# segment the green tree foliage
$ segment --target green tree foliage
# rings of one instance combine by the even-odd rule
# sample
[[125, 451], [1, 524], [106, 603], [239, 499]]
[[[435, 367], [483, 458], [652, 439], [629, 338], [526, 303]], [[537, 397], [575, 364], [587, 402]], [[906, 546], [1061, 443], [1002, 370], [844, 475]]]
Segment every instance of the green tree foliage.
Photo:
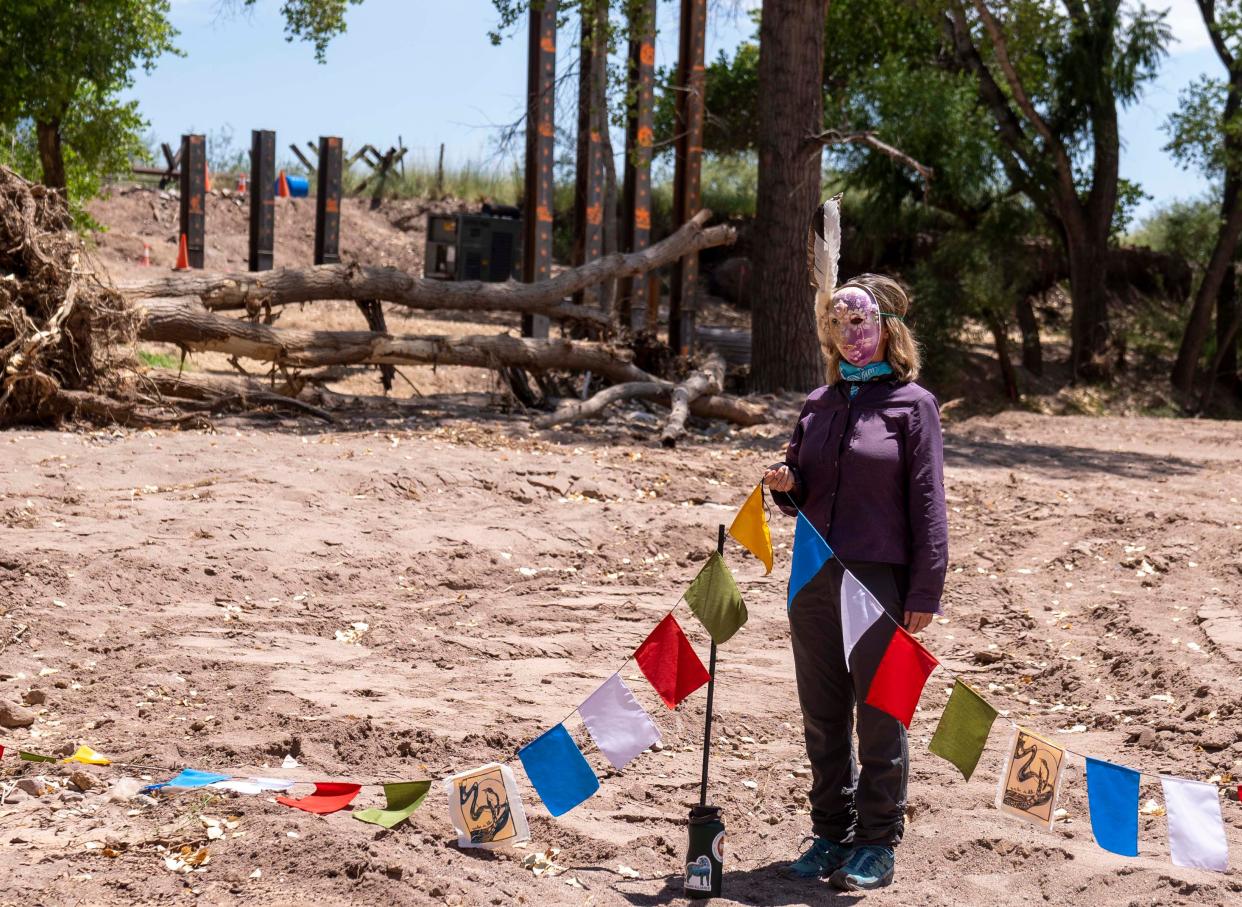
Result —
[[[360, 5], [364, 0], [282, 0], [281, 12], [285, 20], [286, 41], [302, 40], [312, 44], [317, 62], [325, 62], [327, 48], [332, 39], [346, 31], [346, 13], [349, 5]], [[255, 6], [260, 0], [243, 0], [244, 6], [248, 8]]]
[[159, 56], [173, 50], [176, 33], [167, 20], [169, 0], [93, 0], [89, 3], [58, 0], [9, 0], [0, 21], [0, 118], [15, 164], [26, 160], [29, 174], [31, 153], [37, 157], [45, 184], [86, 194], [95, 190], [101, 177], [142, 147], [136, 139], [141, 123], [136, 102], [120, 102], [116, 95], [133, 84], [133, 72], [140, 67], [150, 72]]

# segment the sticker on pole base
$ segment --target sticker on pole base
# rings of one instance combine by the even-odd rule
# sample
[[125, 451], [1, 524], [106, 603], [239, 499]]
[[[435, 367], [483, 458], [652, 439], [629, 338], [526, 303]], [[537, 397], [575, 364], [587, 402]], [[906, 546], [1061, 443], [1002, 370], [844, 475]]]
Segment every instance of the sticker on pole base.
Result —
[[695, 861], [687, 864], [684, 887], [686, 891], [703, 892], [710, 892], [712, 888], [712, 862], [707, 855], [700, 855]]

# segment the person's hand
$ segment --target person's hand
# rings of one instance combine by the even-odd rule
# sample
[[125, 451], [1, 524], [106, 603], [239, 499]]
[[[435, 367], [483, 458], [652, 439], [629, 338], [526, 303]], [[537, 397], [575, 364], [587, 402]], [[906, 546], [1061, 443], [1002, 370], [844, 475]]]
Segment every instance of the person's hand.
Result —
[[917, 634], [930, 625], [933, 616], [932, 612], [905, 611], [905, 616], [904, 625], [906, 630], [912, 634]]
[[776, 468], [767, 469], [763, 477], [763, 484], [768, 486], [770, 490], [783, 493], [791, 491], [795, 485], [793, 474], [788, 466], [783, 465]]

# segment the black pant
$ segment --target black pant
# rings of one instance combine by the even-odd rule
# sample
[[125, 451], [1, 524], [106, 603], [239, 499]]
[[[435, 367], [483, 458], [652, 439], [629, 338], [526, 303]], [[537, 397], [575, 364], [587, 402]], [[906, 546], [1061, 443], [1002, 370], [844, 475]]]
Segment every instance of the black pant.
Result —
[[[863, 702], [872, 676], [895, 629], [891, 622], [880, 618], [855, 646], [851, 658], [857, 672], [851, 675], [845, 663], [839, 607], [843, 566], [836, 560], [829, 562], [800, 594], [789, 616], [798, 693], [803, 714], [807, 752], [812, 767], [811, 812], [814, 835], [839, 843], [898, 845], [903, 835], [907, 787], [908, 757], [906, 730], [899, 720]], [[900, 565], [854, 562], [846, 566], [896, 620], [902, 621], [907, 571]], [[857, 762], [852, 747], [857, 702]]]

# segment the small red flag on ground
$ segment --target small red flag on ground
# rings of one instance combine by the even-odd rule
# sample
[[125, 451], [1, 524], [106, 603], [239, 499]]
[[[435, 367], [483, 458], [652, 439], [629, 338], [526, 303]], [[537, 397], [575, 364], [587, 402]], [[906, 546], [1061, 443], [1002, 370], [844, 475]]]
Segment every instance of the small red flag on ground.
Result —
[[708, 683], [710, 676], [695, 652], [673, 615], [668, 614], [637, 650], [634, 657], [643, 673], [667, 706], [672, 709], [698, 688]]
[[938, 664], [937, 659], [903, 628], [898, 626], [877, 668], [868, 691], [866, 703], [884, 711], [901, 721], [908, 729], [916, 706], [926, 681]]
[[360, 784], [336, 782], [315, 782], [315, 789], [313, 793], [300, 799], [285, 797], [274, 798], [280, 804], [318, 814], [328, 814], [344, 808], [349, 805], [361, 790]]

